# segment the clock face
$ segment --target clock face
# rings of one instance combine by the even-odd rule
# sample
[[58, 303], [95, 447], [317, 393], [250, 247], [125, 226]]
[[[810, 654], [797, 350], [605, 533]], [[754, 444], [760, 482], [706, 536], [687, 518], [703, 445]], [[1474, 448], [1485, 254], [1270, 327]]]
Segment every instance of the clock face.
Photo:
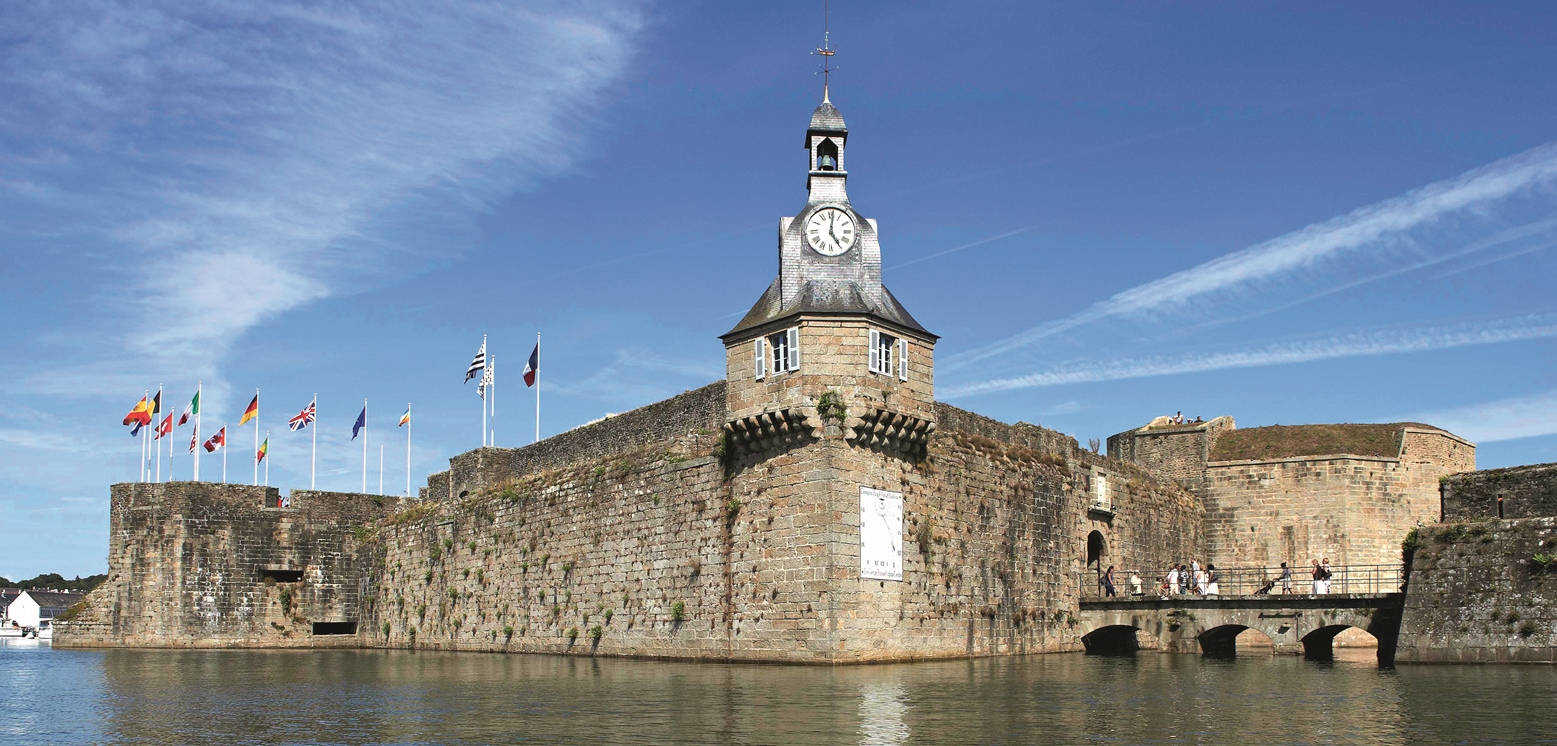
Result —
[[846, 252], [853, 246], [856, 236], [856, 225], [849, 213], [836, 208], [824, 208], [813, 213], [806, 222], [804, 240], [814, 251], [825, 256], [837, 256]]

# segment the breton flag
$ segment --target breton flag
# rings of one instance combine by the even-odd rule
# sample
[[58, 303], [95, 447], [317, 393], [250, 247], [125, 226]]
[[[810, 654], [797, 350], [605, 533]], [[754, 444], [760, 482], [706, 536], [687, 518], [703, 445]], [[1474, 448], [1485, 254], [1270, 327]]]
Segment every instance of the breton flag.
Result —
[[258, 413], [258, 394], [256, 394], [242, 415], [239, 423], [240, 427], [256, 417]]
[[403, 426], [408, 425], [411, 421], [411, 408], [409, 404], [406, 411], [399, 420], [398, 426]]
[[178, 421], [178, 426], [182, 426], [188, 422], [192, 416], [200, 414], [200, 395], [198, 390], [181, 415]]
[[164, 435], [170, 434], [173, 429], [173, 416], [170, 412], [154, 432], [154, 439], [159, 439]]
[[534, 385], [538, 374], [538, 365], [539, 343], [538, 343], [524, 366], [523, 377], [527, 387]]
[[127, 426], [134, 425], [137, 432], [140, 427], [150, 423], [151, 417], [149, 410], [149, 396], [143, 396], [142, 398], [123, 419], [123, 425]]
[[494, 384], [494, 376], [495, 362], [491, 365], [487, 366], [478, 384], [478, 395], [484, 399], [486, 389]]
[[225, 446], [225, 426], [204, 443], [204, 447], [207, 452], [215, 452], [216, 450]]
[[[264, 461], [268, 453], [268, 434], [267, 436], [260, 446], [256, 453], [256, 462]], [[268, 466], [267, 468], [267, 476], [268, 474]]]
[[290, 419], [289, 426], [292, 431], [297, 431], [305, 428], [314, 423], [316, 411], [316, 400], [309, 403], [299, 414]]
[[365, 404], [362, 410], [355, 422], [352, 429], [352, 440], [355, 440], [358, 436], [360, 430], [364, 428], [366, 424], [366, 406]]
[[468, 368], [464, 379], [462, 383], [467, 382], [485, 370], [486, 366], [486, 339], [484, 335], [483, 341], [476, 355]]

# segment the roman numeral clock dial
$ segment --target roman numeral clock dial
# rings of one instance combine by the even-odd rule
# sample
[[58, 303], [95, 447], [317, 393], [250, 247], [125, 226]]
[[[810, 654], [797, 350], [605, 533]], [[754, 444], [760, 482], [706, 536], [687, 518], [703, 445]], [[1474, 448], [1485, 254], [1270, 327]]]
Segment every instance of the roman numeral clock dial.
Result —
[[807, 220], [805, 230], [805, 240], [814, 251], [825, 256], [837, 256], [846, 252], [853, 246], [856, 236], [856, 225], [849, 213], [838, 208], [823, 208], [813, 213]]

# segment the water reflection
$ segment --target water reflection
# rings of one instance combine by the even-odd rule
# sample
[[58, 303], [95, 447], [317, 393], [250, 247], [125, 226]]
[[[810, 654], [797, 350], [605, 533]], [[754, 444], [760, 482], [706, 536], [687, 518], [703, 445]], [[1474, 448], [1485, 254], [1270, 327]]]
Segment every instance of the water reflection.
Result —
[[907, 711], [906, 691], [901, 683], [894, 681], [868, 682], [861, 687], [860, 702], [860, 722], [859, 730], [861, 746], [896, 746], [907, 742], [910, 731], [904, 720], [904, 716]]
[[1378, 672], [1369, 651], [1338, 651], [1335, 661], [1320, 663], [1282, 655], [1211, 661], [1192, 655], [1148, 653], [1122, 658], [1069, 655], [902, 665], [831, 668], [670, 663], [554, 657], [355, 651], [56, 651], [0, 645], [0, 667], [14, 684], [0, 731], [4, 743], [495, 743], [640, 744], [1178, 743], [1236, 744], [1305, 743], [1537, 742], [1556, 730], [1557, 668], [1536, 666], [1418, 666]]

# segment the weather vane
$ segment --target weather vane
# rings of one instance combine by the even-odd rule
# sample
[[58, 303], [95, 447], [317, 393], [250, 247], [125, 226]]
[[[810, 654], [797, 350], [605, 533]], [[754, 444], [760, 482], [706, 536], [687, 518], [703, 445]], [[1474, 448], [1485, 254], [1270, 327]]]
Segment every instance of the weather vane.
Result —
[[812, 53], [822, 57], [820, 74], [824, 75], [824, 102], [829, 100], [829, 86], [831, 73], [836, 71], [840, 68], [830, 66], [830, 59], [836, 52], [830, 45], [829, 10], [829, 0], [824, 0], [824, 44]]

